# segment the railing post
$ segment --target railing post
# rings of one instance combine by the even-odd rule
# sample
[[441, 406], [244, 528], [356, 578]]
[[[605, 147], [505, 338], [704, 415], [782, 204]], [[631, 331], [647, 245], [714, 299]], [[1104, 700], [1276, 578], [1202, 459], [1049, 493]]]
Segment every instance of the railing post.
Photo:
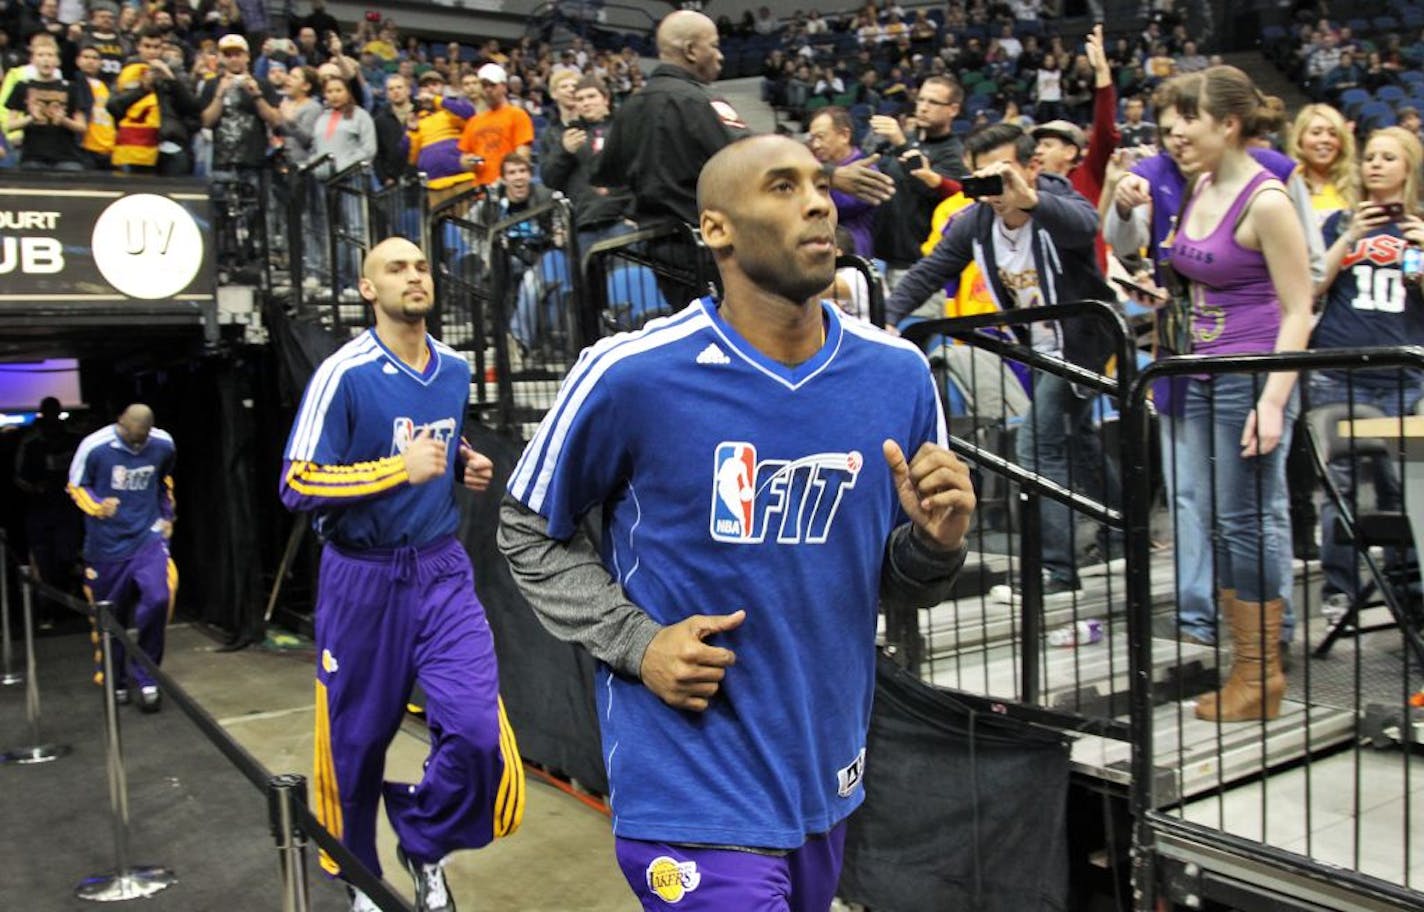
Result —
[[127, 790], [116, 696], [111, 625], [113, 621], [108, 601], [95, 604], [95, 618], [100, 640], [104, 680], [106, 763], [110, 796], [115, 849], [114, 872], [88, 877], [75, 888], [75, 896], [81, 899], [100, 902], [110, 902], [152, 896], [177, 882], [172, 870], [157, 866], [130, 866], [128, 858], [128, 811]]
[[1042, 642], [1043, 579], [1042, 574], [1042, 538], [1040, 504], [1041, 496], [1027, 489], [1020, 492], [1021, 561], [1020, 566], [1020, 622], [1023, 647], [1021, 662], [1020, 700], [1027, 705], [1037, 705], [1040, 695], [1040, 671], [1039, 666]]
[[8, 565], [9, 561], [8, 540], [0, 531], [0, 637], [4, 638], [0, 646], [0, 686], [13, 686], [24, 682], [25, 678], [24, 673], [13, 671], [12, 641], [10, 624], [9, 579]]
[[49, 762], [64, 756], [71, 751], [68, 745], [42, 743], [40, 736], [40, 698], [37, 679], [34, 647], [33, 596], [29, 569], [21, 566], [19, 573], [21, 584], [23, 618], [26, 653], [26, 712], [31, 734], [31, 745], [0, 754], [0, 764], [12, 763], [26, 765]]
[[273, 776], [269, 783], [269, 814], [273, 836], [278, 849], [282, 900], [282, 912], [310, 912], [310, 889], [308, 880], [306, 854], [307, 838], [297, 822], [294, 804], [306, 802], [306, 778], [295, 773]]

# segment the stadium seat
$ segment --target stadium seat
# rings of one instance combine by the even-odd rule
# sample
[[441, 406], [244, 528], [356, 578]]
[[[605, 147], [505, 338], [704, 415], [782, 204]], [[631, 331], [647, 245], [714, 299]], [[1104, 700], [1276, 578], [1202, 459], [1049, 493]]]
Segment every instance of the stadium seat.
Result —
[[1395, 103], [1404, 98], [1407, 94], [1405, 90], [1397, 85], [1386, 85], [1376, 89], [1374, 97], [1379, 101], [1389, 103]]
[[1384, 33], [1390, 33], [1398, 30], [1399, 26], [1399, 22], [1394, 16], [1379, 16], [1372, 19], [1375, 30]]
[[1398, 74], [1398, 78], [1407, 86], [1412, 87], [1424, 85], [1424, 72], [1416, 70], [1405, 70]]
[[1367, 90], [1359, 88], [1353, 88], [1343, 91], [1339, 98], [1339, 107], [1343, 110], [1347, 117], [1354, 118], [1358, 113], [1358, 109], [1363, 105], [1371, 101], [1372, 97]]

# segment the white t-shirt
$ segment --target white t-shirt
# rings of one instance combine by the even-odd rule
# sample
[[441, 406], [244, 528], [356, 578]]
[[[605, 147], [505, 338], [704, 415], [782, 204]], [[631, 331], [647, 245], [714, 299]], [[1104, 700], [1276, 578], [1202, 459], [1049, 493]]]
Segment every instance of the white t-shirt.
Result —
[[1038, 69], [1036, 78], [1037, 100], [1041, 101], [1058, 102], [1062, 100], [1062, 72], [1058, 70]]
[[[1009, 229], [996, 215], [993, 230], [994, 254], [1000, 281], [1014, 298], [1013, 306], [1024, 309], [1042, 306], [1044, 302], [1038, 273], [1033, 254], [1033, 237], [1031, 221], [1015, 229]], [[1057, 323], [1040, 322], [1031, 324], [1030, 335], [1032, 347], [1041, 353], [1058, 354], [1062, 345]]]

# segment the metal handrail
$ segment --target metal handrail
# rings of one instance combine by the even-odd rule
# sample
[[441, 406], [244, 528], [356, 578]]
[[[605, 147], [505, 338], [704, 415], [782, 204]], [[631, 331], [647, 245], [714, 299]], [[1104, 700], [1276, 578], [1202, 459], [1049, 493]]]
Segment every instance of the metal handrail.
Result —
[[1403, 368], [1424, 371], [1424, 346], [1380, 347], [1214, 356], [1181, 356], [1161, 359], [1145, 367], [1128, 387], [1123, 415], [1127, 425], [1124, 438], [1134, 457], [1125, 466], [1123, 486], [1127, 517], [1128, 616], [1131, 681], [1131, 808], [1133, 819], [1133, 880], [1138, 909], [1154, 909], [1156, 900], [1155, 852], [1156, 834], [1159, 830], [1221, 847], [1240, 856], [1287, 868], [1312, 878], [1343, 881], [1364, 894], [1417, 905], [1419, 893], [1338, 866], [1321, 864], [1313, 859], [1164, 814], [1156, 808], [1154, 769], [1155, 754], [1152, 709], [1151, 583], [1148, 568], [1151, 499], [1150, 416], [1146, 397], [1155, 381], [1169, 377], [1291, 372], [1315, 369]]

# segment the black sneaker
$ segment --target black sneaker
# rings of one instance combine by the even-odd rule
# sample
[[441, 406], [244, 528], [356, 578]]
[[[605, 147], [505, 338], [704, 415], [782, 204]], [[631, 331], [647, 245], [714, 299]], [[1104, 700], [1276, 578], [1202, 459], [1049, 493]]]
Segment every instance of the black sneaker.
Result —
[[416, 891], [416, 912], [457, 912], [442, 867], [439, 863], [424, 863], [416, 861], [408, 856], [402, 846], [397, 845], [397, 858], [414, 880]]
[[119, 687], [115, 689], [115, 701], [117, 705], [129, 705], [131, 702], [131, 695], [130, 690], [126, 687]]
[[161, 693], [156, 685], [145, 685], [140, 689], [139, 698], [139, 707], [142, 713], [149, 714], [160, 712], [162, 702]]

